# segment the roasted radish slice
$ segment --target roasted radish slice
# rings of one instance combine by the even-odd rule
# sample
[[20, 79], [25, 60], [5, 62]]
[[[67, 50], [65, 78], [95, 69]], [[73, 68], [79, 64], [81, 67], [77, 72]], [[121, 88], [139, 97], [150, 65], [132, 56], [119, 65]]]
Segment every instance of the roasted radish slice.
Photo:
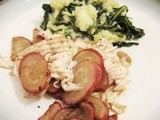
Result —
[[116, 114], [109, 116], [108, 120], [118, 120], [118, 118], [117, 114]]
[[52, 120], [52, 118], [58, 111], [62, 109], [62, 107], [60, 103], [58, 102], [54, 102], [54, 103], [50, 105], [48, 109], [38, 120]]
[[74, 74], [74, 78], [73, 83], [77, 84], [81, 84], [82, 85], [82, 89], [74, 91], [65, 92], [67, 91], [65, 91], [62, 96], [62, 100], [67, 104], [75, 104], [83, 100], [87, 95], [92, 94], [92, 93], [95, 89], [96, 85], [99, 84], [102, 74], [102, 71], [99, 66], [96, 62], [88, 61], [82, 61], [84, 62], [80, 62], [75, 66], [73, 74]]
[[63, 108], [52, 117], [52, 120], [71, 120], [69, 119], [69, 115], [73, 110], [74, 112], [74, 108], [70, 107], [65, 107], [67, 108]]
[[102, 73], [102, 77], [100, 82], [96, 87], [95, 92], [105, 92], [109, 85], [109, 81], [108, 74], [105, 68], [103, 68]]
[[82, 111], [81, 117], [80, 115], [81, 120], [94, 120], [94, 114], [95, 116], [94, 111], [95, 113], [93, 106], [90, 104], [85, 102], [81, 102], [80, 104], [80, 108]]
[[31, 95], [36, 95], [42, 92], [47, 89], [47, 88], [49, 84], [50, 78], [51, 80], [50, 70], [48, 69], [48, 65], [43, 56], [39, 53], [35, 52], [31, 52], [31, 53], [25, 55], [21, 61], [20, 60], [19, 67], [19, 77], [21, 81], [23, 88]]
[[16, 58], [18, 53], [22, 52], [23, 50], [32, 45], [31, 41], [26, 38], [22, 37], [23, 36], [19, 36], [17, 37], [13, 37], [12, 40], [12, 47], [11, 60], [14, 61], [15, 61]]
[[94, 120], [94, 109], [91, 104], [90, 104], [86, 102], [81, 102], [79, 106], [77, 107], [67, 107], [62, 109], [58, 112], [52, 117], [52, 120]]
[[39, 34], [40, 31], [39, 30], [35, 28], [33, 31], [33, 42], [34, 44], [39, 42], [45, 39], [44, 38], [44, 37], [40, 35]]
[[80, 62], [83, 61], [92, 61], [97, 62], [100, 67], [103, 67], [104, 63], [103, 65], [103, 58], [101, 54], [97, 51], [94, 49], [89, 49], [91, 48], [87, 49], [84, 49], [78, 52], [73, 58], [73, 60]]
[[84, 49], [80, 51], [73, 57], [73, 60], [80, 62], [83, 61], [92, 61], [97, 62], [97, 63], [101, 68], [102, 70], [103, 68], [102, 73], [102, 77], [100, 82], [99, 85], [96, 86], [95, 92], [104, 92], [107, 88], [109, 84], [108, 78], [108, 74], [106, 70], [105, 69], [103, 62], [103, 59], [101, 54], [97, 51], [93, 49]]
[[70, 113], [69, 118], [77, 118], [81, 120], [94, 120], [94, 109], [92, 105], [86, 102], [82, 102], [81, 101], [80, 106]]
[[97, 98], [92, 96], [88, 96], [85, 100], [87, 102], [91, 103], [93, 106], [95, 110], [95, 116], [96, 120], [108, 120], [109, 112], [109, 110], [107, 104], [101, 100]]

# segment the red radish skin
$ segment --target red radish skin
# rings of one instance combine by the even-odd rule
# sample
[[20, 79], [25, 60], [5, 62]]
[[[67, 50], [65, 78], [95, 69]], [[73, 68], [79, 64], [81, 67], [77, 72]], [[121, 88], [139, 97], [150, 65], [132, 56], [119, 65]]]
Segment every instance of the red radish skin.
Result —
[[95, 92], [105, 92], [106, 90], [109, 86], [109, 81], [108, 74], [105, 68], [103, 68], [102, 73], [102, 77], [100, 82], [96, 87]]
[[94, 109], [90, 103], [84, 102], [82, 102], [76, 107], [69, 106], [71, 107], [65, 107], [58, 111], [52, 118], [52, 120], [94, 120]]
[[102, 55], [96, 50], [91, 48], [87, 48], [89, 49], [84, 49], [79, 51], [73, 58], [74, 61], [79, 61], [77, 62], [86, 61], [92, 61], [97, 62], [100, 67], [103, 67], [104, 66], [103, 59]]
[[104, 66], [103, 59], [102, 55], [97, 51], [94, 49], [88, 48], [90, 49], [84, 49], [79, 51], [73, 58], [73, 60], [80, 62], [85, 61], [92, 61], [97, 62], [97, 64], [101, 67], [102, 71], [102, 78], [99, 84], [97, 84], [95, 91], [96, 92], [106, 92], [104, 91], [108, 88], [109, 84], [108, 86], [109, 83], [108, 78], [108, 74]]
[[103, 101], [93, 96], [88, 96], [84, 101], [88, 102], [92, 104], [95, 110], [95, 116], [96, 120], [107, 120], [109, 116], [109, 110], [107, 104]]

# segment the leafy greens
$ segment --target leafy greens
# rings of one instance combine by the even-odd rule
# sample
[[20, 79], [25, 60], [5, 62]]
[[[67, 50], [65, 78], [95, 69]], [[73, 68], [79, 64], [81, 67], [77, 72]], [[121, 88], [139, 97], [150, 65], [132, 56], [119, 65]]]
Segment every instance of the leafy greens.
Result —
[[[125, 40], [119, 41], [114, 41], [112, 42], [114, 46], [123, 47], [129, 47], [133, 45], [138, 45], [138, 43], [130, 40], [136, 40], [144, 36], [145, 34], [143, 29], [135, 27], [132, 23], [130, 19], [127, 15], [128, 9], [126, 5], [121, 6], [117, 8], [112, 8], [114, 9], [110, 12], [108, 12], [106, 8], [105, 9], [102, 2], [94, 2], [90, 3], [96, 9], [97, 13], [97, 19], [95, 23], [95, 24], [85, 31], [80, 30], [80, 28], [79, 27], [75, 25], [76, 17], [73, 15], [72, 14], [75, 10], [77, 6], [81, 6], [83, 5], [82, 2], [86, 4], [87, 6], [89, 3], [89, 1], [87, 0], [77, 0], [79, 1], [78, 5], [76, 2], [72, 2], [67, 6], [63, 7], [59, 12], [56, 18], [56, 22], [52, 24], [57, 28], [60, 26], [64, 26], [65, 27], [65, 31], [64, 29], [57, 29], [58, 30], [51, 29], [52, 32], [55, 33], [62, 31], [63, 34], [66, 35], [70, 35], [72, 38], [71, 32], [69, 32], [67, 31], [73, 30], [76, 34], [80, 34], [81, 37], [85, 37], [92, 41], [94, 41], [94, 35], [96, 35], [102, 31], [103, 30], [107, 30], [111, 33], [118, 36], [120, 38], [126, 38]], [[44, 15], [43, 19], [44, 19], [40, 26], [43, 30], [49, 29], [47, 27], [47, 25], [49, 21], [49, 16], [52, 12], [53, 14], [55, 9], [51, 8], [50, 4], [44, 4], [42, 7], [45, 12]], [[71, 14], [68, 17], [70, 20], [66, 22], [64, 18], [67, 15], [63, 13], [66, 13]], [[102, 16], [105, 16], [105, 21], [102, 23], [100, 22]]]

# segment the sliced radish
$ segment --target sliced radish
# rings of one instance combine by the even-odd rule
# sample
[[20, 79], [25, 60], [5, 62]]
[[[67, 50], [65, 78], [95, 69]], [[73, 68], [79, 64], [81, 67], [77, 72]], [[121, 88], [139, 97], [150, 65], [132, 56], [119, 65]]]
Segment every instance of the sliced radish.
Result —
[[71, 107], [73, 106], [63, 108], [55, 114], [52, 118], [52, 120], [94, 120], [94, 109], [90, 103], [84, 102], [82, 102], [78, 105], [80, 106], [75, 107]]
[[101, 100], [97, 98], [92, 96], [88, 96], [85, 100], [87, 102], [91, 103], [93, 106], [95, 110], [95, 116], [96, 120], [108, 120], [109, 112], [109, 110], [107, 104]]
[[69, 118], [77, 118], [81, 120], [94, 120], [94, 109], [90, 103], [85, 102], [81, 102], [78, 108], [77, 108], [73, 111], [70, 113]]
[[13, 37], [12, 40], [12, 47], [11, 60], [14, 61], [15, 61], [16, 57], [17, 57], [18, 53], [22, 52], [23, 50], [32, 45], [32, 42], [26, 38], [21, 36], [16, 36], [18, 37]]
[[49, 106], [48, 110], [37, 120], [52, 120], [52, 118], [58, 111], [62, 109], [62, 107], [60, 103], [56, 101], [57, 102], [55, 102]]
[[73, 83], [77, 84], [81, 84], [82, 85], [82, 89], [74, 91], [72, 91], [66, 92], [65, 90], [62, 96], [62, 100], [67, 104], [75, 104], [81, 101], [88, 95], [92, 94], [92, 93], [95, 89], [96, 85], [99, 84], [101, 76], [102, 76], [102, 72], [99, 66], [96, 62], [88, 61], [82, 61], [84, 62], [80, 62], [75, 66], [74, 73], [74, 78]]
[[97, 62], [100, 67], [104, 66], [103, 59], [102, 55], [97, 51], [94, 49], [88, 48], [90, 49], [84, 49], [78, 52], [73, 58], [73, 60], [80, 62], [83, 61], [92, 61]]
[[19, 77], [21, 81], [23, 88], [31, 95], [36, 95], [42, 92], [47, 89], [47, 88], [49, 84], [50, 78], [51, 80], [50, 70], [48, 69], [48, 65], [43, 56], [39, 53], [35, 52], [31, 52], [31, 53], [25, 55], [21, 61], [20, 60], [19, 67]]
[[73, 110], [74, 112], [74, 108], [70, 107], [67, 107], [63, 108], [52, 117], [52, 120], [69, 120], [69, 115]]

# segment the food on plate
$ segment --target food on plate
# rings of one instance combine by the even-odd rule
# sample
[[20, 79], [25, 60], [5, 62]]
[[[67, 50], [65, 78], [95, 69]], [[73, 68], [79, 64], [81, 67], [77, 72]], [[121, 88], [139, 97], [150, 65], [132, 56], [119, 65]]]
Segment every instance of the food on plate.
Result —
[[58, 110], [60, 111], [56, 113], [52, 118], [52, 120], [62, 120], [69, 119], [69, 115], [73, 110], [74, 112], [74, 108], [72, 107], [64, 107], [66, 108], [62, 108], [61, 110]]
[[96, 120], [107, 120], [109, 116], [109, 111], [107, 103], [106, 103], [103, 101], [97, 98], [92, 96], [88, 96], [85, 100], [87, 102], [92, 104], [95, 110], [95, 116]]
[[62, 96], [62, 100], [67, 104], [75, 104], [81, 101], [88, 95], [92, 94], [95, 89], [97, 84], [99, 84], [100, 80], [101, 80], [102, 72], [102, 68], [97, 65], [97, 63], [89, 61], [82, 61], [84, 62], [80, 62], [75, 66], [74, 70], [74, 74], [73, 72], [74, 76], [73, 83], [77, 84], [81, 84], [82, 85], [82, 89], [74, 91], [70, 91], [64, 92]]
[[30, 95], [36, 95], [41, 93], [45, 90], [46, 90], [49, 84], [49, 82], [51, 78], [50, 74], [50, 70], [48, 69], [48, 65], [47, 63], [40, 53], [35, 52], [31, 52], [31, 53], [26, 54], [21, 61], [20, 61], [18, 70], [19, 74], [19, 77], [23, 87]]
[[104, 92], [107, 88], [109, 84], [108, 78], [108, 74], [106, 70], [105, 69], [102, 55], [96, 50], [94, 49], [89, 48], [91, 49], [84, 49], [79, 51], [73, 58], [73, 60], [80, 62], [85, 61], [93, 61], [97, 63], [102, 69], [102, 76], [100, 81], [99, 84], [97, 84], [95, 91], [100, 92]]
[[49, 87], [47, 88], [47, 92], [54, 95], [55, 94], [61, 89], [61, 85], [60, 81], [57, 81], [53, 78], [52, 78], [49, 83]]
[[34, 44], [39, 42], [45, 39], [40, 35], [39, 34], [40, 31], [39, 30], [35, 28], [33, 31], [33, 42], [32, 40], [33, 44]]
[[79, 61], [77, 62], [84, 61], [92, 61], [97, 62], [97, 64], [101, 67], [103, 67], [104, 66], [103, 59], [102, 55], [97, 51], [94, 49], [82, 49], [84, 50], [80, 50], [73, 58], [74, 61]]
[[50, 105], [48, 109], [38, 120], [52, 120], [52, 118], [58, 111], [62, 109], [62, 106], [59, 102], [55, 101], [54, 103]]
[[84, 101], [82, 101], [75, 105], [69, 106], [61, 107], [60, 103], [57, 102], [57, 101], [51, 105], [50, 106], [46, 112], [38, 119], [40, 120], [73, 120], [106, 120], [118, 120], [117, 114], [109, 115], [109, 110], [107, 105], [108, 104], [103, 101], [97, 98], [92, 96], [88, 96]]
[[127, 67], [130, 66], [132, 61], [129, 55], [126, 53], [122, 51], [118, 51], [117, 54], [121, 61], [123, 65]]
[[15, 61], [16, 58], [18, 53], [22, 52], [23, 50], [32, 45], [32, 42], [26, 38], [21, 36], [16, 36], [18, 37], [13, 37], [12, 40], [12, 47], [11, 60], [14, 61]]
[[95, 92], [105, 92], [106, 90], [109, 86], [109, 81], [108, 74], [104, 66], [103, 65], [102, 72], [102, 76], [100, 82], [96, 87]]
[[91, 43], [94, 43], [104, 38], [108, 40], [113, 41], [112, 42], [114, 46], [123, 47], [123, 46], [128, 47], [134, 45], [138, 45], [137, 41], [133, 40], [134, 39], [138, 39], [144, 36], [144, 30], [140, 28], [135, 27], [132, 23], [130, 17], [129, 18], [127, 14], [128, 12], [128, 7], [125, 5], [122, 6], [114, 0], [60, 0], [62, 1], [57, 0], [53, 0], [50, 4], [43, 4], [42, 8], [45, 12], [44, 13], [44, 19], [40, 26], [43, 30], [49, 30], [54, 34], [59, 34], [72, 37], [72, 39], [76, 39], [78, 37], [84, 37], [84, 41]]
[[63, 108], [59, 111], [53, 116], [53, 120], [66, 120], [64, 119], [69, 120], [75, 119], [82, 120], [94, 120], [94, 109], [90, 103], [84, 102], [80, 102], [82, 103], [79, 103], [78, 107], [67, 107]]
[[90, 103], [85, 102], [81, 102], [80, 104], [79, 102], [79, 107], [77, 108], [73, 111], [71, 112], [73, 113], [70, 113], [69, 117], [74, 118], [76, 117], [82, 120], [94, 120], [94, 111], [95, 113], [94, 108]]
[[[126, 106], [122, 105], [117, 101], [122, 92], [126, 90], [129, 83], [128, 76], [128, 71], [131, 64], [131, 58], [124, 51], [122, 55], [122, 53], [118, 48], [113, 46], [111, 42], [106, 40], [105, 38], [101, 40], [94, 44], [87, 43], [81, 40], [82, 38], [77, 39], [73, 40], [62, 35], [54, 34], [54, 35], [49, 31], [39, 31], [38, 35], [43, 37], [44, 39], [36, 43], [32, 44], [28, 47], [22, 51], [18, 53], [16, 58], [14, 62], [14, 69], [12, 69], [14, 72], [16, 77], [19, 78], [25, 91], [31, 96], [43, 95], [46, 92], [51, 94], [51, 96], [62, 101], [70, 106], [75, 107], [85, 100], [89, 96], [93, 96], [107, 103], [108, 109], [113, 110], [116, 114], [120, 114], [126, 111], [125, 110]], [[104, 113], [99, 113], [103, 118]], [[130, 64], [124, 64], [122, 63], [126, 62]], [[72, 119], [80, 119], [75, 117]], [[130, 60], [127, 59], [130, 58]]]
[[[114, 0], [54, 0], [49, 4], [43, 4], [44, 14], [43, 20], [40, 26], [43, 30], [35, 28], [33, 31], [32, 42], [26, 38], [21, 36], [17, 37], [13, 37], [12, 42], [11, 60], [13, 63], [8, 62], [0, 56], [0, 66], [6, 68], [11, 69], [17, 79], [19, 79], [24, 90], [30, 97], [43, 96], [46, 92], [55, 99], [59, 99], [62, 104], [55, 102], [49, 106], [48, 110], [38, 119], [40, 120], [62, 120], [66, 119], [73, 120], [118, 120], [118, 114], [124, 113], [127, 105], [122, 105], [119, 101], [121, 94], [125, 92], [130, 82], [128, 78], [129, 71], [132, 61], [131, 57], [126, 52], [121, 50], [119, 47], [127, 47], [140, 44], [134, 39], [138, 39], [144, 36], [144, 30], [133, 25], [130, 19], [127, 15], [128, 9], [126, 5], [121, 6]], [[110, 110], [114, 112], [111, 116]]]
[[[54, 98], [63, 101], [69, 105], [76, 105], [90, 95], [94, 96], [106, 102], [109, 109], [114, 111], [117, 114], [122, 114], [125, 110], [126, 106], [121, 105], [118, 101], [120, 94], [126, 90], [129, 83], [128, 76], [128, 72], [129, 66], [122, 64], [122, 60], [123, 56], [117, 54], [120, 50], [113, 46], [111, 42], [104, 39], [100, 40], [94, 44], [87, 43], [82, 41], [81, 38], [74, 40], [70, 38], [66, 38], [65, 36], [56, 34], [52, 35], [50, 31], [39, 31], [38, 35], [43, 37], [43, 40], [33, 44], [25, 49], [21, 52], [17, 54], [17, 58], [14, 62], [14, 68], [19, 68], [18, 70], [14, 69], [15, 76], [21, 80], [22, 85], [24, 89], [29, 95], [34, 96], [41, 94], [42, 96], [46, 92], [51, 94]], [[24, 74], [26, 71], [29, 75], [30, 70], [35, 72], [38, 67], [38, 70], [42, 70], [38, 65], [39, 63], [43, 67], [43, 71], [37, 71], [39, 72], [43, 72], [48, 74], [48, 76], [44, 76], [37, 81], [38, 85], [34, 83], [31, 74], [28, 79]], [[29, 69], [24, 69], [26, 65], [30, 65]], [[88, 62], [87, 60], [88, 56], [92, 57]], [[126, 60], [127, 63], [129, 61], [127, 59], [123, 59], [123, 63]], [[33, 77], [40, 77], [39, 73]], [[81, 62], [80, 58], [84, 58]], [[42, 86], [40, 90], [38, 86]], [[83, 83], [85, 80], [86, 84]]]

